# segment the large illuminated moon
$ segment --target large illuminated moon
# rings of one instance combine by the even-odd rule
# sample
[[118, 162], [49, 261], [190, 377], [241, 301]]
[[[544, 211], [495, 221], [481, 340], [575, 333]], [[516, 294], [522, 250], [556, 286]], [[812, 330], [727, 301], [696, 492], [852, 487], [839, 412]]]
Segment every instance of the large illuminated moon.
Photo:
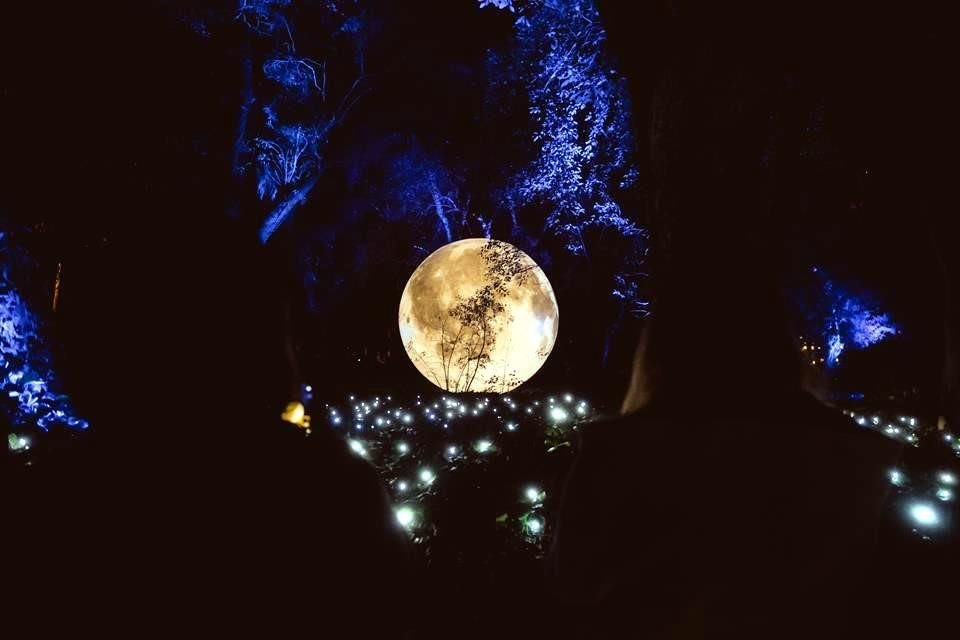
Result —
[[445, 245], [426, 258], [411, 275], [402, 294], [399, 310], [400, 335], [408, 355], [421, 374], [438, 387], [452, 392], [504, 392], [514, 389], [536, 373], [549, 356], [557, 337], [559, 313], [552, 287], [542, 270], [529, 256], [508, 243], [484, 239], [465, 239]]

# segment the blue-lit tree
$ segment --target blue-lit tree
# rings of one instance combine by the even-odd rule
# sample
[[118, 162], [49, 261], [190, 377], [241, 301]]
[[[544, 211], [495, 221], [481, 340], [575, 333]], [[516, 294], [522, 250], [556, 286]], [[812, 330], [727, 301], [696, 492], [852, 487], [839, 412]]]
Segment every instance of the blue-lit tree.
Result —
[[804, 305], [808, 330], [816, 336], [826, 353], [825, 363], [829, 369], [838, 366], [842, 355], [849, 349], [865, 349], [897, 335], [900, 331], [887, 313], [881, 311], [878, 303], [868, 294], [854, 292], [851, 288], [839, 284], [825, 275], [821, 269], [815, 267], [812, 272], [817, 278], [817, 290]]
[[638, 173], [633, 156], [634, 139], [630, 123], [631, 109], [625, 82], [604, 56], [605, 33], [593, 0], [534, 0], [527, 2], [480, 0], [480, 8], [490, 6], [515, 12], [516, 58], [528, 98], [533, 161], [518, 171], [511, 184], [503, 191], [503, 206], [511, 211], [533, 206], [547, 209], [542, 231], [561, 240], [569, 253], [593, 262], [593, 254], [614, 252], [623, 259], [616, 265], [609, 265], [613, 296], [633, 312], [642, 315], [647, 311], [642, 289], [647, 240], [646, 231], [623, 211], [621, 204], [638, 181]]
[[[41, 324], [36, 314], [32, 312], [26, 301], [10, 280], [8, 268], [11, 260], [11, 249], [5, 245], [0, 245], [0, 259], [3, 265], [0, 275], [0, 385], [5, 409], [12, 424], [21, 427], [35, 427], [44, 430], [56, 425], [85, 430], [88, 425], [86, 421], [74, 415], [67, 397], [54, 391], [54, 376], [49, 354], [41, 335]], [[18, 448], [11, 439], [11, 448]]]
[[[314, 12], [311, 28], [319, 25], [325, 38], [315, 48], [317, 56], [305, 55], [298, 50], [291, 18], [292, 0], [240, 0], [236, 18], [247, 27], [252, 38], [273, 44], [268, 53], [257, 56], [252, 52], [262, 50], [262, 46], [247, 48], [243, 65], [245, 77], [238, 121], [234, 160], [236, 173], [243, 174], [252, 171], [256, 179], [256, 192], [259, 199], [270, 206], [260, 225], [260, 239], [265, 244], [297, 207], [305, 202], [316, 185], [322, 170], [323, 150], [331, 131], [340, 124], [360, 96], [363, 73], [362, 52], [337, 67], [337, 79], [331, 80], [328, 59], [336, 58], [341, 40], [349, 40], [349, 48], [357, 50], [363, 23], [357, 13], [357, 2], [325, 0], [320, 2], [303, 2], [302, 10]], [[260, 104], [260, 125], [251, 125], [250, 113]], [[255, 91], [257, 71], [267, 83], [262, 91]], [[329, 99], [330, 86], [342, 89], [339, 99]]]

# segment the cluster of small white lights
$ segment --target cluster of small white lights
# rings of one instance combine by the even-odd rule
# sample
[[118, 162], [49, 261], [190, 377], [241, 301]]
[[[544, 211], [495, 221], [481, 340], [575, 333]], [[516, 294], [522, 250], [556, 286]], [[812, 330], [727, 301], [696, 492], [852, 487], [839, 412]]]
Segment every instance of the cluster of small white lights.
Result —
[[941, 483], [952, 486], [957, 484], [957, 479], [955, 475], [950, 472], [942, 472], [938, 474], [938, 479]]
[[[350, 394], [347, 412], [326, 404], [330, 422], [335, 425], [345, 422], [353, 425], [355, 435], [346, 439], [352, 453], [372, 461], [381, 471], [388, 469], [391, 476], [387, 482], [400, 503], [395, 506], [394, 513], [400, 526], [409, 531], [423, 529], [424, 512], [418, 503], [434, 492], [439, 475], [470, 461], [484, 459], [500, 451], [495, 431], [466, 443], [449, 442], [440, 449], [440, 460], [433, 461], [436, 466], [418, 458], [423, 451], [411, 429], [419, 423], [450, 429], [457, 419], [476, 419], [480, 416], [490, 416], [503, 432], [517, 432], [522, 421], [508, 419], [508, 412], [522, 410], [527, 414], [542, 416], [548, 425], [573, 424], [589, 411], [587, 403], [569, 392], [540, 400], [532, 398], [519, 402], [509, 396], [487, 397], [478, 400], [462, 401], [453, 396], [444, 396], [433, 402], [420, 396], [406, 408], [394, 403], [391, 395], [365, 400]], [[535, 484], [520, 486], [520, 498], [526, 512], [515, 520], [524, 536], [540, 538], [548, 527], [541, 511], [547, 494]], [[416, 466], [404, 472], [403, 480], [392, 472], [401, 459]], [[369, 437], [361, 438], [360, 433], [372, 427], [379, 427]], [[377, 458], [392, 451], [394, 455], [379, 464]], [[385, 437], [393, 441], [384, 443], [378, 441]], [[544, 424], [537, 419], [538, 427]]]

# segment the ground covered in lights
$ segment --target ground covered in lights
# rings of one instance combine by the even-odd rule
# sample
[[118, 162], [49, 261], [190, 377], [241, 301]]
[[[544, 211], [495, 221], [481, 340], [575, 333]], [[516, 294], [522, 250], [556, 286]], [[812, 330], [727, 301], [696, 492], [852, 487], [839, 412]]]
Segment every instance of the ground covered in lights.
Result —
[[[573, 393], [548, 394], [531, 392], [497, 395], [434, 394], [402, 398], [387, 394], [314, 401], [307, 386], [304, 396], [313, 424], [303, 417], [303, 404], [297, 419], [312, 429], [330, 428], [345, 438], [352, 450], [378, 470], [393, 500], [396, 518], [431, 564], [455, 570], [472, 567], [506, 573], [542, 557], [551, 540], [563, 481], [573, 459], [578, 426], [598, 416], [590, 401]], [[907, 414], [860, 407], [843, 411], [857, 428], [872, 429], [905, 445], [900, 464], [888, 470], [888, 479], [894, 489], [889, 515], [895, 527], [914, 540], [936, 543], [955, 538], [960, 449], [960, 437]], [[7, 435], [8, 450], [27, 464], [43, 453], [45, 443], [60, 431], [46, 423], [31, 425], [22, 419]], [[62, 428], [63, 432], [79, 437], [76, 429]]]
[[[324, 403], [314, 407], [315, 428], [331, 427], [342, 434], [355, 454], [366, 459], [380, 472], [394, 502], [397, 520], [433, 561], [482, 562], [519, 555], [534, 558], [541, 556], [550, 539], [560, 485], [572, 459], [574, 435], [579, 424], [596, 416], [589, 402], [570, 393], [554, 395], [459, 395], [417, 396], [404, 402], [390, 395], [366, 397], [351, 396], [341, 403]], [[477, 549], [478, 557], [471, 557], [471, 549]]]

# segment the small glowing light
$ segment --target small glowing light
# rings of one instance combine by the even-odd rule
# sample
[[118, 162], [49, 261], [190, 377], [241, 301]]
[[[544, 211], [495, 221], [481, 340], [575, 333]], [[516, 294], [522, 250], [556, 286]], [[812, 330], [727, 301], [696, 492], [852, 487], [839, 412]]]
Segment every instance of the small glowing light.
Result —
[[952, 434], [948, 433], [944, 435], [944, 437], [945, 441], [950, 442], [954, 439], [953, 438]]
[[951, 485], [956, 485], [957, 481], [956, 477], [953, 473], [947, 472], [941, 472], [938, 476], [939, 481], [944, 484]]
[[408, 414], [405, 414], [402, 419], [405, 424], [410, 424], [412, 421], [412, 416]]
[[576, 411], [579, 415], [583, 415], [587, 412], [586, 411], [585, 407], [581, 406], [578, 406], [576, 410]]
[[489, 451], [492, 447], [492, 443], [488, 440], [484, 439], [477, 442], [475, 448], [478, 453], [485, 453]]
[[383, 424], [383, 420], [382, 418], [378, 416], [375, 420], [375, 424], [378, 426], [382, 426]]
[[564, 396], [564, 400], [568, 403], [569, 403], [573, 401], [573, 397], [571, 394], [567, 394]]
[[550, 410], [550, 418], [556, 422], [563, 422], [569, 417], [567, 412], [563, 408], [559, 407], [555, 407]]
[[529, 533], [536, 535], [542, 532], [543, 528], [543, 523], [540, 519], [536, 518], [528, 518], [525, 523], [526, 528]]
[[448, 455], [453, 456], [457, 455], [458, 449], [456, 446], [452, 445], [447, 447], [447, 451]]
[[527, 488], [525, 492], [525, 496], [528, 501], [532, 503], [537, 503], [542, 501], [542, 497], [544, 494], [536, 487], [532, 486]]
[[880, 418], [877, 416], [875, 416], [871, 419], [874, 425], [878, 425], [880, 422]]
[[857, 418], [856, 419], [857, 424], [862, 426], [866, 425], [866, 418], [862, 416], [861, 416]]
[[939, 515], [937, 511], [932, 505], [924, 503], [917, 503], [912, 506], [909, 511], [910, 515], [916, 523], [922, 526], [936, 526], [939, 522]]
[[526, 409], [526, 413], [531, 414], [532, 414], [533, 410], [531, 407], [527, 407]]
[[305, 391], [308, 393], [310, 393], [313, 391], [313, 387], [310, 385], [306, 385], [305, 387]]
[[398, 523], [405, 528], [410, 528], [415, 523], [415, 513], [412, 508], [405, 506], [397, 509], [395, 513]]
[[936, 497], [942, 501], [950, 501], [953, 499], [954, 495], [952, 490], [944, 487], [940, 487], [936, 492]]
[[361, 456], [366, 457], [367, 453], [366, 449], [360, 441], [351, 439], [349, 442], [349, 446], [353, 452]]
[[408, 487], [408, 486], [407, 482], [403, 481], [399, 481], [397, 484], [397, 489], [402, 492], [403, 492], [407, 491]]
[[423, 468], [419, 473], [419, 477], [421, 481], [426, 484], [431, 484], [435, 479], [435, 474], [428, 468]]
[[397, 450], [402, 454], [409, 452], [409, 445], [405, 442], [399, 442], [397, 445]]
[[911, 417], [910, 419], [909, 417], [909, 422], [910, 426], [916, 426], [916, 419]]
[[505, 428], [509, 431], [515, 431], [517, 427], [516, 423], [508, 422], [505, 426]]
[[896, 486], [903, 486], [906, 481], [906, 477], [902, 472], [897, 469], [892, 469], [889, 473], [890, 482]]

